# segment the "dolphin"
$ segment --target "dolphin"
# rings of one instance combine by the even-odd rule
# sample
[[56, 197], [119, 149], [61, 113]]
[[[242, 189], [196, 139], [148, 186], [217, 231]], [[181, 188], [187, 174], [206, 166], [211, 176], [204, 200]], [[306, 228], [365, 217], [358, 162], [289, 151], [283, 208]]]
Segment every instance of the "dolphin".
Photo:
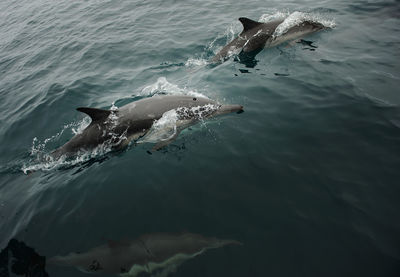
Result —
[[81, 133], [77, 134], [62, 146], [50, 153], [52, 158], [58, 159], [62, 156], [71, 157], [82, 151], [92, 150], [99, 146], [106, 146], [117, 150], [126, 147], [130, 141], [135, 141], [147, 134], [155, 122], [161, 118], [166, 113], [171, 111], [175, 112], [176, 119], [176, 129], [170, 137], [159, 142], [153, 149], [158, 149], [173, 141], [178, 135], [181, 130], [201, 120], [223, 114], [234, 112], [243, 112], [243, 106], [239, 105], [221, 105], [214, 101], [204, 97], [196, 97], [185, 95], [155, 95], [155, 96], [132, 102], [115, 110], [107, 110], [85, 107], [77, 108], [77, 110], [91, 116], [91, 123]]
[[232, 53], [236, 53], [239, 51], [244, 54], [253, 54], [254, 56], [260, 52], [264, 48], [273, 47], [287, 41], [296, 40], [307, 35], [326, 28], [323, 24], [311, 21], [304, 21], [290, 28], [283, 34], [278, 36], [274, 36], [275, 29], [285, 20], [283, 19], [275, 20], [265, 23], [254, 21], [244, 17], [238, 19], [243, 24], [243, 30], [238, 37], [222, 48], [211, 60], [212, 63], [217, 63], [225, 61]]
[[241, 245], [240, 242], [233, 240], [223, 240], [212, 237], [205, 237], [201, 235], [192, 233], [173, 234], [169, 233], [153, 233], [144, 235], [133, 241], [117, 242], [111, 242], [94, 248], [82, 253], [71, 253], [65, 256], [56, 256], [48, 260], [48, 264], [63, 266], [73, 266], [84, 272], [93, 273], [119, 274], [125, 277], [130, 276], [132, 277], [157, 274], [157, 276], [166, 276], [170, 273], [175, 271], [177, 267], [185, 261], [199, 255], [209, 249], [218, 248], [230, 245]]

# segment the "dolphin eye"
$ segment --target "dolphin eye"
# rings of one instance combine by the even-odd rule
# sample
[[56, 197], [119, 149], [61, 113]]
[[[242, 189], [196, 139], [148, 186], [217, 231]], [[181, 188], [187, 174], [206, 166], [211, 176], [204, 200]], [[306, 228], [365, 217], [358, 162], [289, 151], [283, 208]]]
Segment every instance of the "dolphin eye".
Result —
[[195, 97], [192, 99], [195, 101], [198, 99]]

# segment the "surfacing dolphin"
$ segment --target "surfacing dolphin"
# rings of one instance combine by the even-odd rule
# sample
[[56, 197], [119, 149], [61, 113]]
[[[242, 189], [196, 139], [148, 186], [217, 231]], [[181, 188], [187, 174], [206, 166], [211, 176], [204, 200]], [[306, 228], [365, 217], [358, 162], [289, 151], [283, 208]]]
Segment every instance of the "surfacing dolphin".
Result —
[[51, 153], [52, 158], [58, 158], [62, 156], [68, 157], [75, 155], [81, 151], [90, 151], [98, 146], [105, 145], [113, 149], [121, 149], [129, 144], [130, 141], [134, 141], [146, 135], [156, 121], [162, 117], [167, 112], [172, 110], [176, 112], [176, 129], [170, 137], [159, 142], [153, 149], [158, 149], [166, 145], [175, 139], [181, 130], [195, 123], [200, 120], [224, 114], [243, 111], [243, 106], [239, 105], [222, 105], [208, 98], [183, 95], [179, 96], [167, 95], [157, 95], [130, 103], [116, 110], [106, 110], [91, 108], [78, 108], [77, 110], [85, 113], [90, 116], [92, 121], [89, 126], [62, 146]]
[[85, 272], [95, 273], [119, 274], [122, 276], [129, 276], [133, 277], [147, 275], [168, 276], [168, 274], [175, 271], [177, 267], [185, 261], [198, 255], [209, 249], [218, 248], [228, 245], [241, 245], [240, 242], [233, 240], [222, 240], [215, 238], [205, 237], [201, 235], [192, 233], [173, 234], [163, 233], [155, 233], [153, 234], [144, 235], [133, 241], [121, 242], [110, 242], [107, 244], [96, 247], [84, 253], [72, 253], [66, 256], [57, 256], [49, 259], [47, 263], [64, 266], [73, 266]]
[[234, 53], [240, 52], [243, 54], [257, 55], [263, 48], [274, 47], [284, 42], [298, 39], [310, 34], [326, 28], [323, 24], [316, 22], [308, 21], [304, 21], [290, 28], [283, 34], [278, 36], [273, 36], [276, 29], [285, 19], [274, 20], [266, 23], [258, 22], [242, 17], [238, 19], [243, 24], [243, 30], [238, 37], [222, 48], [211, 60], [212, 63], [217, 63], [225, 61], [228, 58]]

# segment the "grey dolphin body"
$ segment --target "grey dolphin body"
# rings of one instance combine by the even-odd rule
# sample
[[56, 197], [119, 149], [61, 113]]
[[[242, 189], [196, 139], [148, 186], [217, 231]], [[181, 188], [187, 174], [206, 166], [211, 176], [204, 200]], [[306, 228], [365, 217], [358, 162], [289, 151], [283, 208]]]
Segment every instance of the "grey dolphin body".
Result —
[[61, 156], [72, 156], [81, 151], [91, 150], [100, 145], [106, 144], [114, 149], [119, 149], [127, 146], [130, 141], [138, 139], [146, 134], [151, 128], [154, 122], [162, 117], [165, 112], [172, 110], [176, 110], [177, 116], [177, 127], [179, 128], [173, 137], [156, 145], [157, 149], [167, 144], [177, 137], [180, 130], [192, 124], [201, 119], [206, 119], [217, 115], [242, 111], [243, 107], [239, 105], [221, 105], [214, 101], [203, 97], [162, 95], [164, 96], [155, 96], [139, 100], [128, 104], [116, 110], [105, 110], [90, 108], [78, 108], [77, 110], [88, 114], [92, 120], [89, 126], [62, 146], [51, 153], [52, 157], [57, 158]]
[[247, 18], [242, 18], [239, 19], [243, 26], [243, 30], [237, 38], [236, 38], [228, 44], [212, 58], [211, 62], [216, 63], [221, 62], [228, 58], [231, 54], [241, 50], [244, 53], [251, 53], [256, 54], [264, 48], [273, 47], [287, 41], [297, 39], [326, 28], [323, 24], [310, 21], [304, 21], [298, 25], [292, 27], [287, 30], [287, 32], [279, 36], [273, 36], [276, 29], [284, 20], [283, 19], [271, 21], [266, 23], [257, 22]]
[[150, 274], [160, 274], [160, 276], [166, 276], [178, 266], [185, 261], [202, 253], [208, 249], [217, 248], [232, 244], [242, 244], [233, 240], [222, 240], [215, 238], [209, 238], [198, 234], [188, 233], [177, 234], [159, 233], [155, 233], [142, 236], [136, 240], [124, 242], [109, 242], [108, 244], [99, 246], [84, 253], [72, 253], [66, 256], [57, 256], [49, 259], [47, 263], [56, 265], [69, 266], [73, 266], [85, 272], [99, 273], [120, 274], [123, 276], [142, 276], [143, 272]]

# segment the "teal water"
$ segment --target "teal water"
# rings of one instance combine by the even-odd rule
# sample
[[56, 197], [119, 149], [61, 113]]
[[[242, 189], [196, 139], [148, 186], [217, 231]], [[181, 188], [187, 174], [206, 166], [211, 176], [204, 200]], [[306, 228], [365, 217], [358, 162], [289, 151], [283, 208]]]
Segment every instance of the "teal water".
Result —
[[[0, 6], [0, 249], [14, 236], [48, 257], [86, 250], [102, 244], [108, 239], [135, 238], [150, 232], [191, 232], [241, 241], [243, 245], [212, 250], [183, 264], [172, 276], [397, 276], [400, 272], [400, 90], [400, 1], [211, 1], [39, 1], [5, 1]], [[194, 126], [184, 132], [171, 145], [149, 156], [150, 144], [140, 144], [120, 153], [106, 153], [80, 158], [68, 163], [44, 163], [41, 157], [64, 143], [88, 124], [88, 119], [74, 109], [80, 106], [107, 108], [122, 105], [157, 93], [178, 94], [200, 94], [223, 103], [244, 105], [245, 113], [229, 115]], [[306, 37], [317, 47], [312, 51], [306, 45], [280, 46], [260, 52], [252, 65], [238, 62], [233, 57], [221, 65], [211, 66], [206, 61], [242, 30], [237, 18], [244, 16], [257, 20], [279, 14], [293, 14], [296, 10], [333, 24], [335, 28]], [[74, 268], [48, 267], [49, 276], [87, 276]]]

